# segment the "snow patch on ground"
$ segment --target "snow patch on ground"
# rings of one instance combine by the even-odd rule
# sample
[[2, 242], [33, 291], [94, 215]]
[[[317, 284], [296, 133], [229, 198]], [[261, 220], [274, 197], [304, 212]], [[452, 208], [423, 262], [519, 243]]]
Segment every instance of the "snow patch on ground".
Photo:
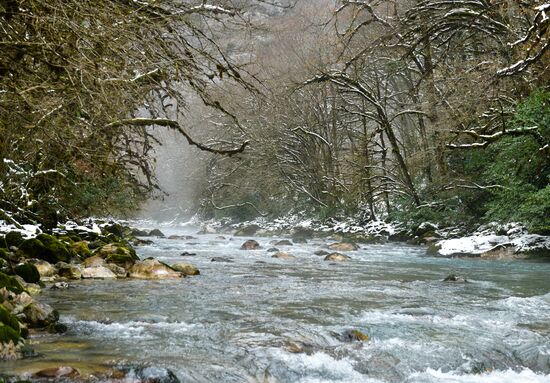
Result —
[[437, 243], [440, 247], [439, 254], [447, 256], [449, 255], [461, 253], [474, 254], [480, 254], [490, 250], [499, 245], [509, 244], [510, 240], [508, 236], [496, 235], [476, 235], [444, 240]]
[[439, 241], [436, 245], [440, 248], [438, 252], [440, 255], [447, 256], [455, 254], [464, 254], [479, 255], [501, 246], [509, 247], [513, 247], [516, 254], [539, 250], [550, 252], [550, 237], [533, 234], [529, 234], [523, 226], [513, 223], [502, 225], [496, 223], [492, 223], [480, 227], [473, 235], [456, 238], [446, 239]]

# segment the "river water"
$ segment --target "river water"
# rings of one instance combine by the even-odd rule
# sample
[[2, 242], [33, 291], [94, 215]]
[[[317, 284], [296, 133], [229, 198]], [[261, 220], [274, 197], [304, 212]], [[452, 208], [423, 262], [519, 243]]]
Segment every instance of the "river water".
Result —
[[[513, 262], [425, 257], [425, 248], [400, 244], [364, 245], [358, 250], [346, 253], [353, 259], [345, 263], [329, 263], [313, 252], [334, 241], [319, 239], [281, 249], [295, 256], [296, 261], [273, 259], [267, 251], [273, 238], [257, 238], [263, 250], [245, 251], [238, 249], [246, 238], [219, 238], [215, 235], [195, 235], [196, 228], [163, 228], [164, 234], [192, 234], [196, 239], [184, 240], [155, 239], [155, 244], [138, 248], [141, 258], [152, 256], [168, 263], [189, 262], [200, 268], [201, 275], [180, 280], [152, 281], [127, 280], [74, 282], [68, 290], [45, 290], [41, 299], [59, 310], [62, 322], [70, 328], [65, 335], [41, 335], [33, 338], [34, 348], [43, 355], [38, 358], [4, 365], [12, 372], [33, 371], [45, 366], [70, 365], [87, 374], [108, 364], [126, 363], [154, 365], [172, 369], [182, 382], [538, 382], [550, 382], [550, 263]], [[341, 335], [354, 328], [371, 337], [369, 342], [351, 342]], [[441, 282], [450, 273], [464, 275], [470, 283]], [[212, 257], [228, 257], [233, 262], [211, 262]], [[196, 253], [192, 256], [180, 256], [183, 251]], [[293, 352], [297, 345], [303, 352]]]

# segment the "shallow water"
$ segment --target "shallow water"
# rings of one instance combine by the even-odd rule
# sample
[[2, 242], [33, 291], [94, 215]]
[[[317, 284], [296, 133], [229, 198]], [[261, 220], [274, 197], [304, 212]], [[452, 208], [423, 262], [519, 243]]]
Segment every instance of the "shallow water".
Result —
[[[347, 253], [353, 258], [347, 263], [329, 263], [312, 253], [332, 241], [312, 240], [306, 245], [280, 247], [298, 258], [293, 261], [273, 259], [267, 251], [273, 238], [257, 238], [264, 249], [252, 251], [238, 250], [245, 238], [216, 239], [216, 235], [198, 235], [192, 240], [157, 239], [154, 245], [138, 248], [140, 257], [154, 256], [168, 263], [189, 262], [201, 269], [201, 275], [180, 280], [154, 281], [123, 280], [74, 282], [71, 289], [60, 291], [45, 289], [42, 299], [60, 311], [62, 320], [70, 328], [66, 335], [41, 335], [33, 338], [35, 348], [44, 355], [36, 359], [3, 364], [10, 371], [34, 371], [51, 364], [71, 365], [89, 374], [103, 365], [117, 363], [143, 363], [171, 368], [185, 382], [550, 382], [550, 264], [463, 259], [425, 258], [425, 248], [398, 244], [362, 245], [360, 250]], [[340, 335], [349, 329], [359, 329], [372, 337], [369, 342], [346, 342]], [[471, 282], [464, 284], [445, 283], [440, 280], [452, 273], [463, 275]], [[193, 228], [163, 228], [165, 234], [195, 234]], [[301, 345], [305, 353], [291, 353], [288, 348], [289, 341]], [[211, 257], [229, 257], [233, 263], [211, 262]], [[193, 252], [195, 256], [179, 256], [184, 251]]]

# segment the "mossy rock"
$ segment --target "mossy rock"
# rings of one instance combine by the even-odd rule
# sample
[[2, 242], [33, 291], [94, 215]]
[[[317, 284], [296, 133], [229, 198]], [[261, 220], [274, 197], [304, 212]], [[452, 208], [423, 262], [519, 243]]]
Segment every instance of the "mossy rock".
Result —
[[163, 238], [166, 236], [158, 229], [154, 229], [149, 232], [149, 236], [153, 236]]
[[21, 330], [19, 320], [7, 310], [4, 306], [0, 304], [0, 324], [6, 326], [11, 327], [20, 337]]
[[73, 251], [81, 257], [83, 258], [87, 258], [91, 256], [93, 254], [92, 253], [88, 246], [87, 242], [83, 241], [78, 241], [80, 242], [73, 242], [70, 246]]
[[19, 294], [26, 291], [22, 284], [19, 281], [16, 277], [7, 275], [1, 272], [0, 273], [0, 288], [4, 288], [4, 287], [8, 290], [14, 293]]
[[21, 233], [17, 231], [10, 231], [5, 235], [5, 239], [8, 249], [10, 246], [14, 246], [19, 247], [19, 246], [24, 240], [24, 239]]
[[8, 344], [11, 340], [15, 346], [19, 341], [21, 337], [19, 333], [9, 326], [1, 325], [0, 323], [0, 343]]
[[20, 245], [19, 249], [23, 254], [29, 258], [34, 258], [44, 260], [54, 264], [60, 261], [67, 262], [76, 254], [67, 247], [68, 246], [51, 235], [45, 234], [40, 234], [35, 238], [27, 239]]
[[98, 238], [88, 243], [88, 247], [92, 250], [100, 248], [108, 244], [107, 242], [102, 240]]
[[15, 274], [20, 276], [25, 282], [30, 283], [38, 283], [40, 280], [40, 275], [35, 265], [28, 263], [24, 263], [26, 264], [21, 264], [17, 266], [14, 270]]
[[4, 236], [0, 236], [0, 248], [2, 248], [7, 249], [8, 247], [7, 243]]
[[121, 224], [115, 223], [116, 224], [109, 225], [102, 228], [102, 232], [104, 232], [107, 236], [109, 233], [121, 238], [125, 237], [125, 232], [130, 230], [128, 228], [128, 230], [123, 226]]
[[129, 245], [121, 243], [112, 243], [103, 246], [96, 250], [93, 254], [98, 255], [103, 258], [106, 259], [108, 256], [116, 254], [121, 255], [125, 255], [129, 256], [134, 260], [140, 260], [136, 253], [134, 249]]
[[0, 248], [0, 259], [8, 260], [9, 258], [9, 254], [8, 250], [4, 248]]
[[135, 228], [131, 230], [130, 235], [135, 237], [142, 236], [140, 237], [145, 237], [149, 236], [149, 232], [148, 232], [145, 230], [137, 229]]
[[116, 254], [111, 254], [106, 257], [105, 260], [108, 263], [114, 264], [118, 266], [122, 267], [126, 269], [130, 268], [135, 263], [138, 258], [133, 255], [130, 253], [118, 254], [120, 253], [114, 253]]
[[63, 242], [67, 244], [72, 244], [74, 242], [70, 236], [68, 235], [62, 235], [57, 237], [58, 240]]

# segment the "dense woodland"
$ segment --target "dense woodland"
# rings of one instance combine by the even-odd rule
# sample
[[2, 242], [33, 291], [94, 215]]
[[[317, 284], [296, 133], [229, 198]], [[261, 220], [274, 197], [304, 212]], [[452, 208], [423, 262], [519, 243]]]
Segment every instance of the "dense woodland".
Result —
[[[204, 217], [230, 216], [242, 219], [298, 213], [319, 217], [353, 216], [363, 221], [383, 218], [405, 221], [434, 221], [444, 225], [490, 221], [520, 221], [536, 232], [550, 232], [550, 3], [542, 1], [482, 0], [393, 0], [298, 0], [278, 3], [258, 0], [154, 1], [0, 0], [0, 16], [0, 211], [3, 219], [14, 223], [39, 222], [50, 224], [67, 217], [129, 212], [145, 199], [162, 194], [155, 179], [154, 158], [158, 129], [172, 129], [183, 135], [205, 161], [196, 190]], [[204, 117], [191, 131], [188, 116], [194, 107], [203, 111]]]

